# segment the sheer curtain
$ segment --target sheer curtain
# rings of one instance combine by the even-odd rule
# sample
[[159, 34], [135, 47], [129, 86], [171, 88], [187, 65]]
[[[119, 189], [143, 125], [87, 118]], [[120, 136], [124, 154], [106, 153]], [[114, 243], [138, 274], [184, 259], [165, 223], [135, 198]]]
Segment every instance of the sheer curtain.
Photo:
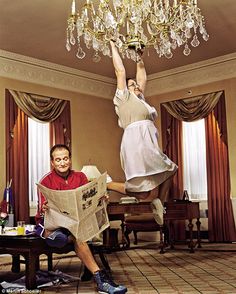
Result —
[[[37, 207], [37, 203], [38, 199], [37, 194], [37, 188], [36, 183], [41, 179], [43, 175], [50, 171], [50, 156], [49, 152], [50, 148], [49, 131], [49, 123], [40, 123], [28, 117], [28, 160], [29, 182], [29, 193], [30, 207]], [[42, 143], [43, 140], [43, 145]]]
[[191, 122], [183, 122], [183, 150], [184, 166], [183, 164], [184, 174], [183, 172], [184, 178], [183, 180], [184, 184], [184, 190], [187, 190], [191, 200], [207, 200], [207, 183], [206, 160], [206, 151], [205, 128], [205, 123], [203, 119], [197, 121]]

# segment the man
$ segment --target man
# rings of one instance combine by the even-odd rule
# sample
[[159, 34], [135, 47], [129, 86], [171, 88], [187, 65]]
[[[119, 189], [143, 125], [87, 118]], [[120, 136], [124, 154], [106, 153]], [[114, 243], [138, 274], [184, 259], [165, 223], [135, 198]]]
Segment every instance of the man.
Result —
[[[84, 264], [92, 273], [97, 284], [98, 291], [99, 293], [120, 294], [126, 293], [127, 291], [126, 287], [114, 283], [98, 266], [93, 256], [87, 243], [75, 239], [68, 230], [63, 228], [52, 231], [43, 228], [44, 213], [48, 208], [47, 201], [41, 192], [39, 195], [39, 209], [36, 217], [36, 221], [38, 225], [38, 231], [41, 237], [44, 238], [48, 245], [54, 247], [63, 247], [69, 242], [73, 242], [74, 244], [76, 254]], [[69, 190], [77, 188], [87, 183], [88, 181], [84, 173], [71, 170], [71, 153], [68, 147], [62, 144], [58, 144], [51, 147], [50, 154], [51, 164], [53, 169], [41, 179], [40, 183], [49, 189], [60, 190]]]

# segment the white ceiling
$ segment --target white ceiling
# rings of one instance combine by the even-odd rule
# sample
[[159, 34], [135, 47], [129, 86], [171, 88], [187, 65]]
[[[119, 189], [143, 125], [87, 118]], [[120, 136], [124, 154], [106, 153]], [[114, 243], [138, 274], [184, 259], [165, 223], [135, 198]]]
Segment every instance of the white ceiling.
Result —
[[[94, 63], [91, 59], [93, 51], [86, 51], [86, 57], [82, 60], [75, 58], [75, 48], [69, 54], [65, 48], [67, 18], [70, 12], [71, 0], [0, 0], [0, 49], [50, 62], [109, 77], [114, 77], [114, 73], [110, 57], [103, 57], [99, 63]], [[197, 47], [192, 49], [191, 54], [187, 57], [182, 54], [183, 48], [179, 48], [174, 51], [174, 55], [172, 59], [167, 59], [164, 57], [159, 58], [153, 50], [146, 51], [144, 57], [148, 75], [171, 69], [181, 66], [236, 52], [236, 0], [198, 0], [198, 4], [205, 18], [206, 28], [210, 36], [210, 40], [206, 42], [200, 38], [201, 44]], [[133, 61], [125, 61], [127, 70], [127, 75], [131, 76], [135, 65]]]

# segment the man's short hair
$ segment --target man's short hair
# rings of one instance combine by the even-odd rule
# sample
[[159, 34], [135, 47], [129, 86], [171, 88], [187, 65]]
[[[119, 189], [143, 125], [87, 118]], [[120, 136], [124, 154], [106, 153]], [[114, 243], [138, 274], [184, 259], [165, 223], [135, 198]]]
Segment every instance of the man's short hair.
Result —
[[68, 146], [64, 144], [56, 144], [51, 148], [50, 153], [50, 159], [53, 160], [53, 153], [55, 150], [59, 150], [66, 149], [69, 153], [69, 157], [71, 157], [71, 152]]

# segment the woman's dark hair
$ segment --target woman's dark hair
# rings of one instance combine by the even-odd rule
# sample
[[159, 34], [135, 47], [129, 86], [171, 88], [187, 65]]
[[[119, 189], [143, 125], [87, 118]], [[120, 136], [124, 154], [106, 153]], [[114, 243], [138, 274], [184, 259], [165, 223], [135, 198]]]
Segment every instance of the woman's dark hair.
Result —
[[131, 80], [136, 80], [134, 79], [129, 77], [127, 78], [126, 79], [126, 84], [128, 87], [128, 81]]
[[56, 144], [51, 148], [50, 153], [50, 159], [53, 160], [53, 152], [58, 149], [58, 150], [65, 149], [69, 152], [69, 157], [71, 157], [71, 152], [68, 146], [64, 144]]

